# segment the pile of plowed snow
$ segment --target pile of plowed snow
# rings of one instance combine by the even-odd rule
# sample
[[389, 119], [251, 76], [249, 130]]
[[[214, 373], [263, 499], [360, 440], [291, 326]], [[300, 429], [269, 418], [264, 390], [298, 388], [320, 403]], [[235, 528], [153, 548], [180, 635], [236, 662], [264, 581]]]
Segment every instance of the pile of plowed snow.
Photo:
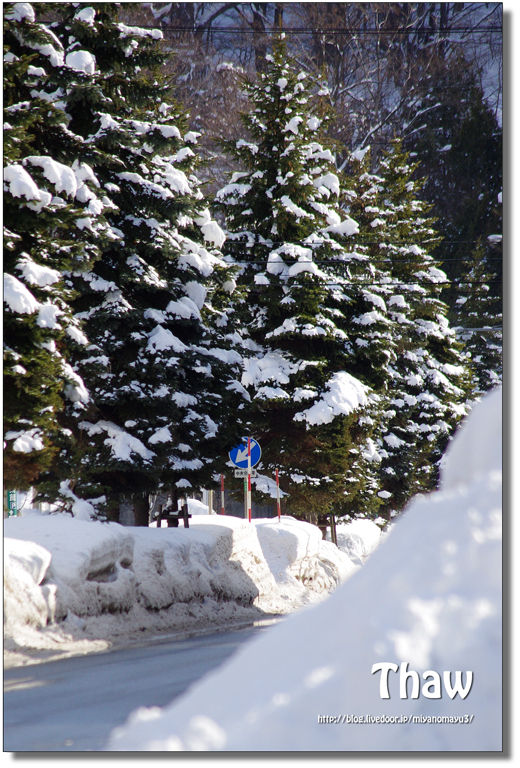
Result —
[[22, 516], [5, 519], [4, 644], [10, 664], [23, 662], [28, 649], [57, 652], [89, 652], [155, 632], [180, 632], [228, 625], [289, 613], [306, 604], [319, 601], [356, 571], [361, 564], [324, 539], [316, 526], [287, 517], [248, 521], [228, 516], [194, 514], [189, 528], [124, 527], [118, 524], [81, 520], [65, 514], [43, 514], [31, 509]]
[[364, 567], [322, 603], [296, 613], [245, 645], [233, 657], [166, 708], [141, 708], [133, 713], [124, 727], [114, 730], [108, 749], [129, 751], [204, 750], [243, 751], [498, 751], [502, 750], [501, 559], [501, 390], [494, 391], [478, 403], [446, 452], [440, 491], [414, 501]]

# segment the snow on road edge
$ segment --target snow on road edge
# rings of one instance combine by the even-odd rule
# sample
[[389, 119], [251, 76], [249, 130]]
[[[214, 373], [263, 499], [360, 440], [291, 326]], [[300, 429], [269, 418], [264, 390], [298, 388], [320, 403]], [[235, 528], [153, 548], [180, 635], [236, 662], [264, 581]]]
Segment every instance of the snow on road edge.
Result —
[[127, 641], [143, 639], [157, 633], [179, 632], [222, 627], [287, 613], [320, 600], [355, 572], [360, 564], [322, 538], [318, 528], [289, 517], [256, 520], [251, 524], [237, 517], [195, 514], [189, 529], [129, 527], [74, 518], [63, 514], [43, 514], [31, 509], [22, 516], [4, 520], [5, 547], [4, 552], [4, 649], [10, 666], [48, 658], [49, 653], [82, 653], [104, 650]]

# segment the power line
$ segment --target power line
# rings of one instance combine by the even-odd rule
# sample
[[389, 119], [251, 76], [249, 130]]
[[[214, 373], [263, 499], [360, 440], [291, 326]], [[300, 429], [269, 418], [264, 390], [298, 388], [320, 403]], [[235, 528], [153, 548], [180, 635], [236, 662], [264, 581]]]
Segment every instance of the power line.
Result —
[[[349, 245], [372, 245], [376, 244], [403, 245], [433, 245], [436, 247], [439, 245], [468, 244], [475, 244], [483, 241], [480, 240], [441, 240], [437, 243], [433, 240], [422, 241], [414, 240], [390, 240], [382, 237], [371, 240], [366, 239], [358, 241], [351, 240], [347, 241]], [[257, 241], [250, 245], [248, 241], [240, 241], [230, 240], [228, 244], [245, 245], [249, 247], [253, 245], [262, 245], [268, 247], [275, 245], [283, 245], [286, 241], [267, 241], [265, 242]], [[304, 244], [309, 247], [326, 244], [330, 241], [324, 240], [319, 243], [308, 243], [307, 241], [295, 240], [291, 240], [289, 244]], [[329, 242], [337, 242], [332, 240]]]
[[[454, 258], [430, 257], [432, 261], [445, 263], [450, 262], [465, 264], [477, 264], [486, 263], [490, 261], [503, 261], [502, 257], [498, 256], [496, 257], [485, 257], [479, 261], [469, 258]], [[410, 259], [398, 259], [376, 256], [370, 256], [372, 262], [397, 263], [410, 263]], [[314, 260], [314, 263], [325, 263], [338, 264], [344, 260], [338, 259], [322, 259], [320, 260]], [[348, 247], [357, 246], [365, 247], [369, 245], [379, 245], [375, 242], [373, 243], [348, 243]], [[290, 243], [300, 245], [305, 248], [320, 247], [329, 243], [322, 243], [317, 246], [315, 244], [311, 245], [300, 243]], [[246, 248], [253, 248], [259, 245], [267, 249], [275, 247], [273, 245], [261, 244], [258, 243], [253, 246], [246, 246]], [[256, 261], [247, 259], [248, 263], [255, 264], [263, 263], [263, 260]], [[226, 246], [232, 246], [243, 245], [236, 243], [228, 243], [227, 241]], [[423, 253], [423, 257], [429, 255]]]
[[[471, 27], [454, 27], [437, 29], [412, 27], [405, 28], [401, 27], [360, 29], [352, 27], [341, 27], [324, 29], [317, 27], [286, 27], [282, 29], [275, 27], [267, 27], [260, 31], [251, 27], [213, 26], [206, 27], [204, 23], [198, 25], [148, 24], [131, 25], [137, 29], [144, 29], [180, 32], [190, 32], [194, 34], [213, 33], [239, 34], [244, 33], [256, 35], [271, 35], [288, 34], [292, 35], [303, 34], [333, 35], [342, 34], [355, 36], [400, 35], [448, 36], [452, 34], [467, 34], [475, 32], [479, 34], [492, 33], [503, 33], [503, 27], [499, 25], [484, 27], [475, 26]], [[40, 19], [38, 23], [45, 24], [56, 24], [55, 20]]]
[[[369, 262], [372, 266], [376, 266], [381, 263], [388, 264], [405, 264], [424, 269], [430, 267], [435, 267], [435, 264], [429, 262], [421, 264], [414, 264], [406, 259], [373, 259]], [[347, 261], [338, 259], [334, 260], [313, 260], [309, 262], [317, 265], [348, 266], [359, 262], [353, 257], [352, 260]], [[269, 262], [264, 259], [262, 260], [244, 260], [235, 263], [242, 266], [253, 265], [260, 265], [278, 263], [282, 262]], [[468, 263], [473, 264], [474, 262], [468, 260], [448, 259], [442, 260], [438, 259], [434, 262], [443, 264], [448, 262], [452, 262], [464, 264]], [[502, 261], [502, 259], [493, 259], [493, 261]], [[302, 262], [294, 261], [293, 264], [297, 264]]]
[[[385, 239], [378, 239], [370, 241], [366, 240], [362, 241], [354, 241], [350, 240], [345, 245], [349, 247], [356, 246], [366, 247], [376, 245], [431, 246], [434, 248], [441, 246], [448, 246], [460, 244], [485, 244], [480, 240], [471, 240], [441, 241], [437, 243], [430, 241], [393, 241]], [[267, 248], [274, 248], [284, 245], [286, 241], [257, 242], [251, 243], [244, 241], [240, 242], [231, 240], [226, 240], [226, 246], [240, 246], [250, 248], [259, 246]], [[325, 240], [319, 243], [308, 243], [305, 241], [297, 241], [291, 240], [289, 245], [299, 245], [308, 248], [315, 248], [334, 243], [339, 244], [334, 240]], [[490, 257], [490, 260], [501, 260], [501, 257]], [[447, 260], [458, 261], [461, 259], [446, 259]]]
[[[462, 285], [453, 283], [449, 281], [445, 282], [433, 282], [421, 280], [412, 280], [405, 282], [397, 282], [363, 281], [345, 280], [341, 283], [324, 283], [324, 287], [334, 287], [341, 288], [347, 286], [373, 286], [389, 288], [393, 289], [397, 287], [405, 288], [409, 289], [415, 286], [427, 286], [431, 288], [439, 286], [447, 286], [454, 287], [459, 291], [469, 292], [464, 286], [473, 285], [502, 285], [502, 281], [473, 281], [465, 280]], [[491, 295], [485, 298], [493, 298]], [[472, 293], [478, 293], [473, 290]]]
[[456, 333], [477, 332], [492, 332], [501, 331], [504, 327], [500, 325], [500, 326], [489, 327], [477, 328], [468, 328], [459, 326], [452, 328]]
[[[359, 36], [368, 36], [393, 34], [402, 35], [444, 36], [454, 34], [468, 34], [474, 32], [480, 34], [489, 33], [502, 33], [503, 29], [500, 25], [486, 28], [475, 27], [442, 29], [437, 30], [414, 28], [367, 29], [361, 30], [350, 27], [342, 27], [334, 29], [322, 29], [310, 27], [302, 27], [284, 28], [281, 33], [288, 34], [344, 35]], [[142, 29], [157, 29], [166, 31], [199, 33], [254, 34], [261, 34], [278, 35], [281, 31], [277, 28], [266, 28], [260, 32], [249, 27], [206, 27], [202, 24], [198, 26], [150, 25], [137, 25]]]

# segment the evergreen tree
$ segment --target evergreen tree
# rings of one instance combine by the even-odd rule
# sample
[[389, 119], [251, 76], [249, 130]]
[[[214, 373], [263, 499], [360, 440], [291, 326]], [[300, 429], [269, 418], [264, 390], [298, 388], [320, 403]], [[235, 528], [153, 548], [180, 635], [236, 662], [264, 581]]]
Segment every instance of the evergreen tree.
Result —
[[474, 394], [478, 396], [499, 385], [502, 379], [502, 313], [497, 311], [497, 302], [490, 289], [495, 275], [486, 272], [486, 258], [485, 253], [490, 247], [480, 243], [473, 253], [473, 267], [466, 267], [466, 282], [462, 282], [459, 287], [461, 295], [457, 298], [454, 319], [460, 339], [469, 357], [469, 364], [474, 374], [475, 384]]
[[63, 495], [73, 493], [87, 499], [105, 499], [104, 511], [114, 519], [126, 508], [144, 524], [148, 523], [148, 493], [170, 492], [175, 502], [177, 494], [211, 484], [226, 446], [235, 439], [239, 423], [229, 415], [240, 386], [235, 379], [241, 359], [227, 338], [222, 312], [218, 308], [232, 284], [218, 248], [225, 237], [210, 215], [194, 173], [197, 159], [193, 150], [197, 136], [187, 129], [186, 118], [163, 83], [160, 70], [165, 58], [156, 47], [161, 32], [131, 27], [118, 22], [115, 4], [99, 3], [94, 6], [60, 6], [61, 20], [53, 30], [63, 42], [70, 71], [57, 72], [71, 129], [81, 135], [90, 153], [88, 168], [102, 192], [106, 216], [117, 237], [103, 246], [101, 258], [89, 273], [71, 272], [68, 280], [79, 296], [73, 305], [90, 341], [84, 355], [75, 359], [92, 395], [92, 406], [80, 421], [70, 412], [70, 425], [87, 452], [82, 457], [67, 452], [45, 478], [48, 493], [60, 483]]
[[[379, 397], [379, 406], [376, 413], [368, 418], [371, 425], [371, 435], [364, 454], [369, 461], [365, 469], [366, 482], [381, 506], [390, 495], [381, 482], [381, 461], [388, 456], [383, 438], [387, 433], [391, 412], [388, 405], [394, 387], [395, 365], [399, 351], [399, 326], [389, 304], [394, 292], [394, 284], [385, 250], [386, 202], [382, 197], [385, 180], [371, 169], [373, 163], [370, 147], [352, 153], [342, 175], [349, 212], [359, 225], [359, 232], [350, 254], [351, 263], [359, 265], [357, 279], [365, 301], [357, 315], [352, 318], [351, 328], [359, 328], [360, 332], [353, 337], [356, 349], [355, 365], [374, 381]], [[356, 510], [358, 515], [366, 513], [367, 508], [363, 506]], [[368, 299], [373, 306], [366, 306]]]
[[[321, 92], [288, 60], [283, 42], [277, 40], [257, 81], [244, 83], [253, 108], [242, 116], [248, 138], [225, 144], [241, 169], [217, 195], [217, 202], [225, 214], [228, 233], [225, 250], [240, 266], [233, 319], [244, 335], [244, 345], [249, 351], [242, 380], [251, 397], [250, 419], [253, 436], [261, 441], [263, 469], [271, 473], [280, 466], [280, 485], [289, 495], [287, 506], [291, 513], [314, 518], [317, 513], [353, 511], [361, 502], [376, 509], [380, 501], [366, 482], [367, 447], [378, 402], [375, 388], [384, 388], [381, 380], [390, 352], [382, 354], [383, 338], [364, 333], [363, 316], [377, 308], [379, 298], [365, 288], [367, 271], [363, 257], [351, 252], [348, 242], [359, 228], [346, 211], [331, 150], [318, 139], [330, 120]], [[377, 367], [369, 364], [370, 355], [378, 359]], [[391, 348], [391, 339], [384, 339], [384, 345]]]
[[[85, 269], [98, 254], [97, 241], [101, 240], [109, 229], [92, 205], [97, 199], [89, 181], [83, 177], [77, 159], [81, 154], [82, 140], [67, 128], [67, 118], [55, 96], [47, 99], [44, 89], [54, 70], [63, 65], [64, 53], [59, 41], [45, 26], [36, 23], [33, 8], [28, 4], [5, 4], [4, 9], [4, 328], [6, 343], [4, 349], [4, 420], [5, 427], [4, 482], [12, 488], [27, 489], [54, 460], [62, 442], [69, 438], [60, 421], [65, 402], [80, 408], [88, 401], [88, 394], [81, 379], [70, 365], [70, 349], [84, 345], [86, 340], [71, 310], [72, 293], [64, 278], [65, 271]], [[84, 230], [88, 221], [90, 237], [85, 237]]]
[[385, 416], [387, 420], [380, 470], [386, 509], [399, 510], [414, 493], [435, 488], [438, 478], [439, 463], [451, 434], [466, 411], [465, 403], [470, 396], [471, 379], [462, 347], [447, 319], [448, 307], [439, 298], [448, 278], [437, 262], [430, 254], [439, 240], [434, 221], [428, 214], [432, 207], [420, 200], [421, 182], [412, 180], [419, 164], [412, 163], [398, 141], [382, 159], [377, 173], [380, 178], [378, 252], [383, 256], [392, 291], [386, 302], [392, 320], [397, 348], [397, 359], [392, 368], [392, 378]]

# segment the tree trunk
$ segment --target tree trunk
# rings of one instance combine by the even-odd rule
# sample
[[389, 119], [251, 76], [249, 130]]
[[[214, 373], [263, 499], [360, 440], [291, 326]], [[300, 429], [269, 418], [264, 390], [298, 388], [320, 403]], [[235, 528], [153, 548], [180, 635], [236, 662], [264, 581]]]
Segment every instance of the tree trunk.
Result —
[[253, 44], [255, 52], [255, 66], [256, 72], [260, 73], [265, 71], [266, 67], [267, 44], [263, 12], [266, 7], [266, 3], [256, 3], [253, 7]]
[[275, 7], [274, 18], [274, 25], [276, 29], [280, 32], [282, 31], [283, 19], [283, 3], [276, 3]]
[[119, 524], [126, 526], [135, 526], [135, 520], [133, 502], [131, 497], [123, 497], [119, 505]]
[[119, 524], [126, 526], [135, 526], [146, 527], [149, 523], [149, 505], [148, 494], [137, 494], [127, 497], [123, 497], [119, 506]]
[[149, 501], [148, 494], [139, 494], [134, 497], [134, 526], [148, 527], [149, 523]]

